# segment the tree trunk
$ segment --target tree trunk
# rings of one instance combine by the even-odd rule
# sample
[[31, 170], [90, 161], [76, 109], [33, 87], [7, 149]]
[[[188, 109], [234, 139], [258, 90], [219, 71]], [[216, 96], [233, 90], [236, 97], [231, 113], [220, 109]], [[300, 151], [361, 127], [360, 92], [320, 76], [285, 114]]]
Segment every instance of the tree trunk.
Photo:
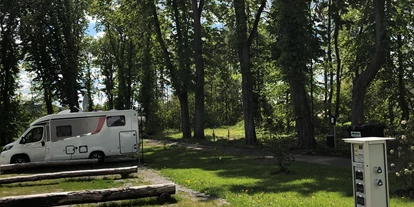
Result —
[[243, 104], [244, 120], [245, 136], [246, 144], [250, 145], [256, 142], [257, 140], [255, 129], [254, 118], [253, 88], [253, 78], [251, 70], [250, 51], [250, 47], [252, 43], [254, 37], [257, 33], [257, 28], [260, 16], [265, 6], [266, 1], [262, 0], [258, 11], [256, 14], [254, 24], [249, 37], [247, 35], [247, 17], [245, 11], [245, 0], [234, 0], [234, 6], [236, 18], [236, 26], [237, 40], [239, 60], [241, 69], [242, 77], [242, 96]]
[[406, 99], [406, 95], [404, 79], [404, 63], [402, 51], [402, 37], [401, 35], [397, 35], [397, 39], [398, 51], [397, 50], [398, 56], [398, 83], [399, 101], [399, 105], [401, 109], [402, 113], [401, 119], [404, 120], [408, 120], [409, 118], [409, 108]]
[[125, 188], [116, 188], [93, 190], [76, 191], [68, 192], [50, 193], [19, 196], [13, 196], [0, 198], [0, 206], [3, 207], [26, 206], [57, 206], [74, 204], [91, 203], [121, 200], [142, 198], [149, 197], [160, 196], [163, 194], [175, 194], [176, 190], [176, 186], [172, 182], [167, 184], [162, 184], [142, 186], [136, 186]]
[[195, 54], [196, 76], [195, 103], [194, 129], [194, 138], [199, 139], [204, 139], [204, 127], [205, 123], [204, 116], [204, 71], [203, 62], [204, 62], [202, 54], [201, 23], [200, 19], [202, 11], [204, 4], [204, 0], [200, 0], [200, 4], [201, 5], [197, 6], [198, 0], [192, 0], [192, 6], [194, 21], [194, 48]]
[[[44, 98], [46, 106], [47, 112], [49, 114], [53, 114], [54, 112], [53, 113], [53, 108], [51, 94], [49, 86], [44, 86]], [[49, 83], [47, 81], [47, 83], [45, 85]]]
[[153, 112], [155, 107], [157, 107], [157, 103], [154, 101], [156, 97], [154, 88], [156, 86], [154, 73], [153, 69], [151, 49], [152, 47], [151, 38], [152, 34], [151, 32], [152, 24], [148, 22], [147, 28], [148, 26], [148, 31], [144, 33], [144, 38], [145, 42], [144, 42], [142, 66], [143, 74], [143, 78], [140, 90], [140, 99], [143, 105], [145, 111], [146, 123], [146, 129], [147, 133], [154, 134], [156, 129], [155, 125], [157, 124], [152, 117], [154, 113]]
[[289, 80], [290, 90], [291, 96], [294, 112], [296, 123], [296, 130], [298, 134], [299, 139], [299, 147], [308, 149], [312, 147], [317, 144], [313, 136], [314, 134], [314, 126], [312, 120], [310, 108], [308, 104], [307, 97], [307, 93], [305, 89], [305, 86], [302, 81], [299, 80], [292, 76]]
[[[158, 21], [158, 16], [155, 3], [151, 4], [151, 8], [153, 16], [155, 26], [154, 26], [158, 42], [159, 42], [164, 58], [167, 70], [169, 71], [172, 78], [172, 85], [176, 92], [179, 99], [181, 111], [182, 127], [183, 138], [191, 138], [191, 130], [189, 114], [188, 100], [187, 87], [186, 89], [187, 84], [180, 83], [180, 80], [184, 82], [188, 80], [182, 80], [182, 79], [178, 80], [178, 78], [182, 78], [184, 77], [179, 77], [177, 73], [178, 73], [176, 68], [174, 64], [172, 63], [170, 55], [166, 45], [162, 37], [159, 20]], [[181, 70], [185, 66], [184, 61], [180, 61], [181, 65], [180, 66]], [[178, 30], [180, 27], [176, 25]], [[179, 55], [187, 55], [181, 53]], [[176, 3], [174, 0], [173, 2], [175, 5]], [[180, 48], [179, 51], [183, 51]], [[176, 34], [180, 37], [181, 35]], [[180, 85], [183, 84], [183, 86]], [[182, 40], [181, 43], [182, 45]]]
[[67, 101], [70, 108], [71, 109], [75, 107], [79, 107], [77, 90], [78, 88], [76, 79], [78, 74], [78, 60], [77, 56], [79, 51], [77, 50], [76, 43], [76, 34], [74, 34], [74, 25], [78, 21], [73, 21], [73, 17], [70, 15], [73, 11], [73, 2], [68, 0], [64, 0], [64, 12], [61, 17], [61, 20], [64, 22], [62, 30], [65, 43], [65, 49], [66, 61], [63, 65], [63, 73], [64, 85]]
[[107, 175], [120, 174], [124, 176], [126, 174], [136, 173], [138, 168], [135, 166], [133, 167], [110, 168], [102, 169], [85, 170], [71, 171], [65, 171], [53, 173], [43, 173], [31, 175], [19, 176], [3, 178], [0, 178], [0, 184], [6, 184], [31, 181], [36, 181], [49, 179], [70, 178], [74, 177], [93, 176]]
[[331, 38], [331, 21], [332, 11], [331, 0], [329, 0], [328, 3], [328, 26], [327, 30], [328, 36], [328, 50], [327, 54], [328, 58], [328, 62], [329, 80], [329, 93], [327, 103], [327, 115], [329, 119], [332, 115], [332, 102], [334, 87], [333, 79], [334, 79], [332, 60]]
[[178, 96], [180, 104], [181, 114], [182, 124], [182, 128], [183, 138], [191, 138], [191, 128], [189, 114], [188, 98], [188, 94], [186, 92], [182, 92], [178, 94]]
[[253, 110], [253, 83], [251, 70], [250, 66], [251, 66], [248, 41], [247, 32], [247, 24], [246, 26], [247, 19], [245, 11], [245, 0], [235, 0], [234, 5], [236, 16], [236, 23], [238, 50], [240, 64], [242, 76], [242, 96], [243, 104], [244, 122], [245, 136], [246, 144], [250, 145], [256, 142], [256, 136], [254, 123]]
[[34, 162], [11, 164], [2, 165], [0, 166], [0, 170], [1, 172], [12, 171], [20, 171], [24, 170], [40, 168], [55, 167], [59, 167], [86, 165], [91, 165], [98, 164], [99, 160], [95, 159], [83, 159], [79, 160], [72, 160], [54, 161]]
[[335, 24], [334, 37], [334, 43], [337, 68], [336, 66], [336, 93], [335, 112], [335, 118], [336, 120], [339, 116], [340, 102], [341, 80], [341, 74], [342, 74], [340, 53], [339, 48], [338, 38], [340, 26], [338, 20]]
[[[291, 119], [287, 113], [286, 118], [286, 133], [290, 133], [290, 121]], [[288, 106], [290, 104], [289, 95], [290, 94], [289, 91], [286, 91], [285, 101], [285, 105]]]
[[385, 0], [374, 0], [375, 20], [376, 41], [376, 45], [375, 52], [372, 59], [370, 63], [367, 67], [360, 75], [356, 76], [353, 82], [352, 99], [352, 104], [351, 108], [352, 112], [352, 116], [351, 121], [353, 125], [361, 124], [365, 124], [364, 109], [364, 100], [366, 91], [372, 81], [377, 73], [385, 62], [385, 30], [384, 19], [385, 13], [384, 8], [385, 4]]

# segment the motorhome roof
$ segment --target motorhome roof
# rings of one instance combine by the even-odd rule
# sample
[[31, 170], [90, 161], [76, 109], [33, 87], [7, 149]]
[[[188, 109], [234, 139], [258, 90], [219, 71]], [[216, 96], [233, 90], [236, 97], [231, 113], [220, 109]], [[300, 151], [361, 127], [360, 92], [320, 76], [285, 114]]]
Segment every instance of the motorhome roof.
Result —
[[112, 110], [110, 111], [106, 111], [86, 112], [77, 112], [73, 113], [57, 114], [52, 114], [44, 116], [31, 123], [30, 125], [36, 125], [49, 120], [56, 119], [72, 118], [81, 117], [101, 116], [113, 115], [128, 114], [126, 113], [137, 112], [133, 110]]

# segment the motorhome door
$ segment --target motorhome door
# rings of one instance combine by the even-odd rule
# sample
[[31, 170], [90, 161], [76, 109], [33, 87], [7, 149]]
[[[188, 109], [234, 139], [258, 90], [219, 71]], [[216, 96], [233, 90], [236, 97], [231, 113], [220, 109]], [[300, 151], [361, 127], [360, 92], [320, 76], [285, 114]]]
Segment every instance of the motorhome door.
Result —
[[121, 131], [119, 134], [120, 152], [122, 154], [124, 154], [136, 152], [137, 140], [137, 132], [133, 130], [131, 131]]
[[46, 139], [46, 131], [44, 126], [35, 126], [27, 132], [22, 138], [20, 142], [20, 144], [21, 144], [25, 145], [21, 148], [23, 149], [23, 153], [27, 154], [29, 157], [31, 162], [43, 161], [45, 156], [45, 144], [44, 140]]
[[45, 160], [67, 160], [72, 159], [73, 154], [75, 154], [76, 146], [75, 139], [71, 138], [72, 134], [72, 127], [69, 123], [57, 124], [56, 121], [52, 121], [50, 132], [51, 132], [50, 138], [47, 143], [47, 151], [46, 155]]

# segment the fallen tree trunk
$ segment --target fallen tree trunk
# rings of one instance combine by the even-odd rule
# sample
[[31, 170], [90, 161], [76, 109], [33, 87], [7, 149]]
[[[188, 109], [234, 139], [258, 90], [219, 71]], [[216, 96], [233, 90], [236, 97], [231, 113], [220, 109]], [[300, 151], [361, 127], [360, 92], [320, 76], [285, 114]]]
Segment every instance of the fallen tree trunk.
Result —
[[0, 207], [30, 206], [49, 206], [66, 205], [88, 203], [104, 202], [109, 201], [132, 199], [159, 196], [167, 194], [175, 194], [176, 188], [174, 183], [170, 183], [168, 184], [163, 184], [143, 186], [137, 186], [126, 188], [118, 188], [94, 190], [75, 191], [69, 192], [51, 193], [30, 195], [16, 196], [6, 197], [0, 198]]
[[55, 161], [34, 162], [33, 162], [14, 164], [0, 165], [0, 170], [1, 172], [10, 171], [24, 170], [38, 168], [52, 167], [63, 166], [69, 166], [90, 165], [94, 165], [99, 163], [98, 159], [83, 159], [81, 160], [75, 160]]
[[124, 177], [129, 174], [137, 172], [138, 166], [134, 166], [132, 167], [113, 168], [103, 169], [85, 170], [71, 171], [67, 171], [52, 173], [47, 173], [39, 174], [24, 176], [20, 176], [4, 178], [0, 178], [0, 184], [6, 184], [19, 182], [34, 181], [49, 179], [67, 178], [71, 177], [92, 176], [104, 175], [117, 174], [121, 174], [123, 178]]

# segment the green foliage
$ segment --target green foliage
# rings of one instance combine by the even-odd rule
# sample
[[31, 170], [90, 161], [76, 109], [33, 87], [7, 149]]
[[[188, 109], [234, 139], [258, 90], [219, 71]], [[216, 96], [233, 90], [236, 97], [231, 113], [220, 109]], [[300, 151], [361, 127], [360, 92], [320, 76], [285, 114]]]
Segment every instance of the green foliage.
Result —
[[295, 161], [293, 154], [292, 155], [290, 151], [293, 146], [294, 148], [294, 142], [292, 138], [293, 137], [275, 136], [277, 137], [272, 137], [264, 139], [261, 140], [264, 146], [268, 147], [270, 149], [274, 156], [276, 160], [275, 164], [278, 166], [279, 173], [283, 173], [287, 174], [291, 172], [288, 169], [291, 164]]
[[405, 188], [402, 194], [414, 198], [414, 168], [413, 164], [414, 160], [414, 125], [412, 121], [408, 121], [403, 120], [400, 127], [398, 127], [399, 131], [396, 136], [396, 140], [389, 142], [388, 145], [390, 164], [388, 168], [393, 172], [394, 172], [398, 182]]
[[23, 12], [23, 6], [26, 1], [21, 0], [0, 2], [0, 117], [0, 145], [4, 145], [13, 140], [16, 134], [18, 127], [18, 121], [17, 116], [19, 108], [19, 97], [16, 91], [18, 87], [19, 60], [22, 58], [21, 48], [21, 44], [16, 40], [20, 38], [18, 33], [21, 25], [19, 22]]

